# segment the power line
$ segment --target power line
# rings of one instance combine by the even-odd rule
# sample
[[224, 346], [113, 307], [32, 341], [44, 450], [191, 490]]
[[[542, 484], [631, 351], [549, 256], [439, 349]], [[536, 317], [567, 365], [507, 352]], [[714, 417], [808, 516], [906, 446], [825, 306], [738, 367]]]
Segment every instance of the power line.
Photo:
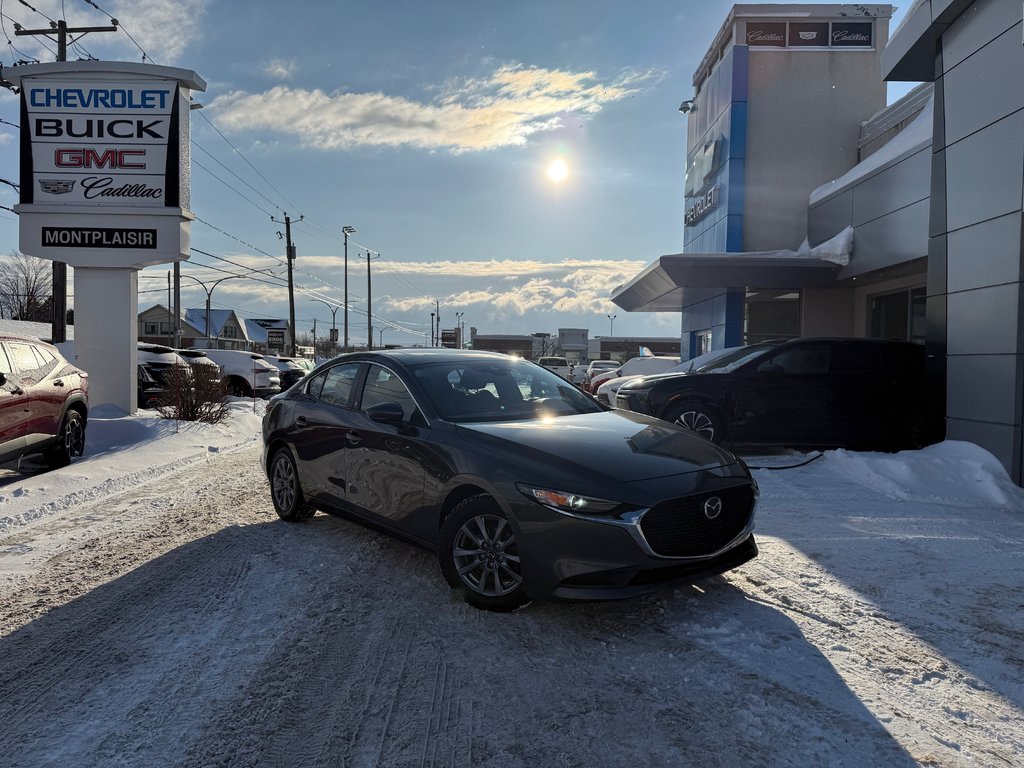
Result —
[[272, 200], [215, 157], [212, 153], [192, 138], [191, 143], [208, 155], [211, 159], [231, 174], [261, 197], [279, 211], [283, 210]]
[[293, 210], [299, 207], [293, 204], [280, 189], [279, 189], [261, 172], [248, 159], [220, 130], [201, 110], [199, 114], [248, 166], [276, 192]]
[[87, 4], [95, 8], [105, 15], [110, 19], [112, 25], [117, 26], [122, 30], [129, 39], [139, 50], [142, 54], [142, 60], [144, 63], [147, 59], [155, 64], [151, 57], [149, 57], [147, 53], [123, 26], [110, 14], [105, 10], [99, 6], [92, 0], [82, 0]]
[[233, 191], [267, 216], [272, 216], [271, 212], [265, 209], [227, 182], [222, 179], [193, 157], [191, 162], [205, 171]]
[[270, 254], [245, 241], [206, 221], [197, 215], [193, 214], [196, 220], [247, 247], [260, 254], [276, 259], [278, 258]]

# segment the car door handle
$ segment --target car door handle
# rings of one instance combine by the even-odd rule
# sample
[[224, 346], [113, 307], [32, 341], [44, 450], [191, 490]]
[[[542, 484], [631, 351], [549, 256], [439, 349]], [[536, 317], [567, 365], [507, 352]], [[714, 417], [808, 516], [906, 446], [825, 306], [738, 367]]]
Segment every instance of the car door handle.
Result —
[[24, 394], [24, 390], [18, 386], [14, 386], [11, 391], [13, 395], [19, 395]]
[[63, 381], [58, 379], [54, 381], [54, 386], [57, 387], [63, 387], [64, 385]]
[[305, 416], [298, 416], [296, 419], [296, 424], [299, 426], [307, 426], [309, 422]]
[[357, 431], [351, 431], [346, 434], [346, 439], [349, 444], [353, 446], [358, 446], [361, 442], [361, 438]]

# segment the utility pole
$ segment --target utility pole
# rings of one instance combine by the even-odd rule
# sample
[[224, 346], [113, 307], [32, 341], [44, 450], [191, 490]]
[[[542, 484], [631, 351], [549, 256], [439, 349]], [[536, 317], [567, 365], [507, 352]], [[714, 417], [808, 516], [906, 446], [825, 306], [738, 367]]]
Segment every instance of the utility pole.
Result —
[[174, 274], [174, 311], [173, 324], [174, 342], [173, 347], [178, 349], [181, 345], [181, 326], [180, 322], [181, 318], [180, 305], [180, 262], [175, 261], [173, 266]]
[[371, 252], [367, 249], [366, 253], [367, 263], [367, 312], [368, 334], [367, 351], [372, 350], [373, 346], [372, 306], [372, 291], [371, 268], [371, 261], [381, 258], [379, 253], [375, 256], [371, 256]]
[[431, 311], [430, 315], [431, 319], [430, 327], [431, 325], [430, 336], [430, 346], [433, 347], [435, 346], [435, 313]]
[[[291, 238], [291, 218], [285, 211], [284, 216], [286, 248], [289, 304], [289, 329], [291, 341], [289, 355], [294, 357], [296, 353], [296, 340], [294, 294], [293, 271], [293, 264], [296, 258], [296, 251]], [[282, 223], [272, 217], [270, 218], [277, 223]], [[298, 221], [302, 221], [304, 216], [300, 215]]]
[[313, 321], [312, 336], [313, 340], [314, 362], [315, 364], [316, 356], [316, 328], [317, 320], [314, 316]]
[[[51, 335], [53, 344], [66, 342], [67, 311], [67, 265], [63, 262], [53, 261], [52, 266], [52, 305], [53, 315], [51, 323]], [[70, 40], [72, 44], [89, 32], [109, 32], [118, 30], [117, 25], [101, 27], [68, 27], [66, 21], [62, 19], [52, 23], [49, 29], [26, 30], [16, 25], [16, 36], [44, 36], [53, 41], [52, 35], [57, 34], [57, 62], [66, 62], [67, 49], [69, 34], [78, 34], [77, 38]]]
[[348, 345], [349, 341], [349, 306], [348, 283], [348, 241], [349, 235], [358, 231], [354, 227], [347, 225], [342, 227], [344, 242], [344, 316], [343, 331], [344, 335], [343, 344], [343, 352], [347, 353], [349, 349]]
[[172, 321], [172, 313], [171, 298], [172, 294], [171, 273], [169, 270], [167, 274], [168, 288], [168, 324], [169, 346], [173, 348], [175, 345], [170, 339], [174, 331], [174, 325]]
[[435, 300], [436, 308], [436, 342], [435, 346], [441, 346], [441, 318], [440, 313], [439, 300]]

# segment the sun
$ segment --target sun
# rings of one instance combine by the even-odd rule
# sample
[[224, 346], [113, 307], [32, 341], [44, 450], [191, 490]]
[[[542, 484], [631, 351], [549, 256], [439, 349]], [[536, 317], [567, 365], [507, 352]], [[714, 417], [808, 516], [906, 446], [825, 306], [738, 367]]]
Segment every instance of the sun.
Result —
[[569, 166], [564, 160], [559, 158], [550, 163], [546, 169], [546, 173], [549, 179], [555, 183], [560, 183], [566, 180], [569, 174]]

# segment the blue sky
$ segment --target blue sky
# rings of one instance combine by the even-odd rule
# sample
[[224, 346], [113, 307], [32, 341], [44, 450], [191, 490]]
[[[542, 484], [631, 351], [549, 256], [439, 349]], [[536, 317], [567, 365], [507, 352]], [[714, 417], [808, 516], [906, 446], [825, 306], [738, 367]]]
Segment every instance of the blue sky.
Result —
[[[128, 33], [92, 34], [81, 41], [90, 54], [102, 59], [141, 60], [129, 33], [156, 63], [193, 69], [209, 82], [201, 115], [193, 112], [192, 208], [203, 221], [192, 226], [193, 247], [240, 264], [282, 275], [284, 249], [269, 214], [306, 217], [292, 229], [298, 252], [296, 310], [298, 332], [330, 328], [331, 312], [312, 297], [339, 304], [343, 297], [342, 225], [358, 228], [349, 245], [350, 336], [365, 340], [366, 249], [382, 254], [373, 264], [373, 314], [386, 342], [416, 343], [426, 336], [435, 299], [441, 301], [442, 327], [453, 327], [457, 311], [482, 333], [554, 332], [560, 327], [590, 328], [591, 335], [607, 335], [613, 313], [615, 335], [677, 336], [678, 315], [625, 314], [608, 301], [609, 291], [661, 254], [680, 252], [686, 122], [675, 108], [692, 94], [692, 73], [732, 5], [718, 0], [459, 2], [219, 2], [204, 0], [96, 0]], [[213, 305], [234, 308], [244, 317], [287, 317], [287, 292], [281, 280], [260, 275], [265, 282], [235, 278], [215, 288]], [[24, 53], [50, 62], [54, 55], [13, 32], [13, 19], [28, 27], [46, 26], [47, 20], [14, 0], [4, 0], [4, 67]], [[33, 8], [76, 25], [105, 24], [108, 17], [84, 0], [37, 0]], [[197, 253], [182, 269], [207, 282], [244, 269]], [[166, 266], [146, 270], [140, 280], [139, 309], [166, 298]], [[17, 130], [0, 124], [0, 178], [17, 179]], [[17, 248], [15, 215], [0, 210], [0, 248]], [[0, 118], [16, 124], [19, 115], [14, 95], [0, 90]], [[183, 306], [202, 307], [206, 293], [185, 279]], [[563, 181], [553, 181], [547, 172], [558, 159], [568, 171]], [[0, 185], [0, 205], [16, 203], [14, 191]]]

